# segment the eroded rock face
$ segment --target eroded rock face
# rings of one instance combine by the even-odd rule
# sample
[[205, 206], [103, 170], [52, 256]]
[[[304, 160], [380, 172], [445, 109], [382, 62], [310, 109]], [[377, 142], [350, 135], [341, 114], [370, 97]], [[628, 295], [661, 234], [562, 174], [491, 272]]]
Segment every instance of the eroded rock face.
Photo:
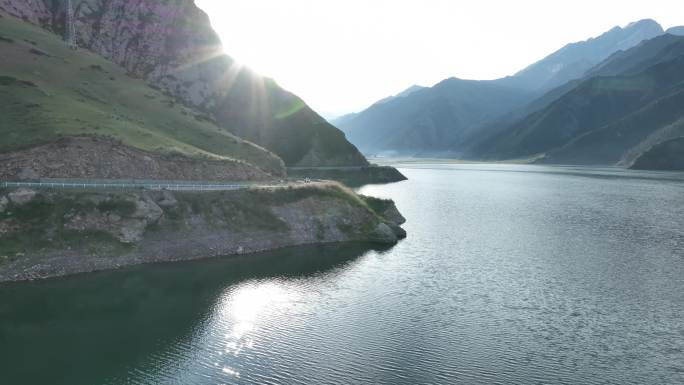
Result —
[[122, 213], [100, 209], [101, 205], [111, 202], [111, 198], [95, 195], [89, 198], [92, 203], [96, 203], [98, 208], [82, 213], [77, 214], [69, 218], [64, 227], [67, 229], [82, 232], [102, 231], [109, 234], [123, 243], [131, 244], [142, 241], [145, 232], [149, 225], [157, 223], [164, 213], [162, 209], [146, 194], [140, 195], [128, 195], [117, 204], [128, 203], [135, 209], [132, 213]]
[[21, 18], [32, 23], [44, 26], [49, 26], [51, 23], [53, 15], [48, 6], [48, 2], [44, 0], [24, 0], [20, 1], [12, 0], [0, 0], [0, 9], [10, 14]]
[[0, 179], [14, 180], [18, 179], [61, 178], [116, 179], [204, 180], [228, 180], [232, 181], [255, 180], [267, 180], [273, 178], [267, 173], [246, 163], [230, 161], [195, 160], [178, 155], [164, 156], [144, 152], [121, 144], [111, 140], [84, 137], [82, 138], [69, 138], [53, 143], [15, 152], [0, 154]]
[[[277, 154], [289, 165], [327, 166], [342, 165], [366, 165], [367, 161], [339, 130], [329, 124], [297, 97], [279, 87], [274, 81], [262, 77], [238, 65], [223, 52], [220, 40], [211, 27], [208, 16], [190, 0], [73, 0], [78, 44], [124, 67], [134, 76], [146, 79], [152, 85], [163, 89], [189, 105], [214, 115], [220, 126]], [[64, 9], [62, 1], [46, 0], [0, 0], [0, 10], [39, 25], [61, 35], [64, 30]]]

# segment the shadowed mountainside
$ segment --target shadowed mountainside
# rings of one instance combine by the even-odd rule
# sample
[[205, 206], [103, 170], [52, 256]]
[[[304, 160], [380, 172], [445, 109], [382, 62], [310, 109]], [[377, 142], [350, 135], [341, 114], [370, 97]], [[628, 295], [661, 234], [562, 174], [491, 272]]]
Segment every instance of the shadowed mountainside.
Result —
[[544, 163], [585, 164], [619, 164], [627, 165], [650, 146], [679, 135], [680, 125], [676, 123], [684, 117], [684, 41], [684, 37], [665, 35], [645, 42], [629, 50], [619, 52], [587, 73], [587, 78], [544, 108], [534, 112], [478, 145], [472, 152], [473, 157], [488, 159], [538, 158]]
[[376, 104], [355, 116], [336, 121], [343, 129], [350, 140], [366, 153], [383, 152], [405, 154], [428, 152], [447, 151], [460, 143], [468, 134], [471, 128], [483, 123], [492, 117], [497, 116], [522, 105], [529, 97], [529, 91], [503, 86], [491, 81], [475, 81], [452, 78], [443, 81], [431, 88], [426, 88], [415, 91], [404, 97], [396, 97]]
[[630, 48], [643, 41], [663, 34], [663, 28], [653, 20], [643, 20], [631, 24], [624, 28], [616, 27], [598, 37], [581, 42], [570, 44], [510, 77], [491, 81], [477, 81], [448, 79], [430, 88], [423, 89], [403, 97], [384, 100], [359, 113], [346, 116], [334, 121], [363, 152], [401, 155], [461, 157], [478, 141], [505, 128], [510, 121], [518, 119], [546, 105], [571, 89], [571, 85], [559, 90], [554, 89], [581, 77], [589, 70], [617, 51]]
[[636, 160], [632, 166], [633, 169], [654, 170], [684, 170], [684, 137], [680, 137], [665, 141], [653, 147], [644, 153]]
[[[279, 87], [273, 80], [262, 77], [245, 68], [241, 67], [223, 52], [220, 40], [211, 27], [207, 15], [190, 0], [155, 1], [151, 0], [73, 0], [78, 44], [124, 67], [130, 75], [145, 79], [148, 83], [188, 105], [214, 117], [219, 126], [241, 137], [266, 147], [281, 157], [287, 165], [310, 166], [365, 166], [368, 161], [347, 141], [342, 133], [309, 108], [301, 99]], [[64, 9], [62, 1], [44, 0], [0, 0], [0, 9], [60, 35], [64, 32]]]

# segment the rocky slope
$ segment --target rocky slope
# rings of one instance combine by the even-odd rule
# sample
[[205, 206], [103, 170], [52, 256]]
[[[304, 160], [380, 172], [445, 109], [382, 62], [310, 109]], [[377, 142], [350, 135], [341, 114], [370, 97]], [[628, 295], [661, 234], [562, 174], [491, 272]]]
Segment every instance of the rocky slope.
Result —
[[249, 253], [303, 244], [357, 241], [393, 244], [406, 235], [399, 226], [404, 220], [390, 201], [360, 197], [336, 184], [311, 184], [306, 186], [268, 190], [259, 189], [218, 192], [186, 192], [148, 191], [112, 192], [49, 192], [20, 189], [0, 192], [0, 282], [43, 278], [108, 269], [143, 263], [173, 261]]
[[232, 181], [260, 181], [272, 179], [280, 174], [266, 172], [243, 161], [231, 160], [194, 159], [180, 154], [170, 154], [166, 155], [142, 151], [122, 144], [116, 141], [95, 137], [69, 137], [47, 144], [0, 154], [0, 180], [19, 180], [48, 178], [57, 179], [138, 179]]
[[684, 136], [679, 138], [671, 139], [660, 143], [651, 148], [638, 157], [631, 168], [645, 170], [680, 171], [684, 170]]
[[[274, 81], [262, 77], [240, 66], [222, 52], [221, 42], [211, 27], [207, 16], [190, 0], [106, 0], [73, 0], [78, 44], [124, 67], [130, 75], [139, 77], [188, 105], [214, 116], [221, 127], [243, 138], [264, 146], [277, 154], [289, 165], [318, 166], [367, 165], [365, 158], [347, 141], [342, 133], [309, 108], [301, 99], [282, 89]], [[0, 0], [0, 11], [16, 16], [61, 35], [64, 31], [64, 10], [61, 1], [43, 0]]]

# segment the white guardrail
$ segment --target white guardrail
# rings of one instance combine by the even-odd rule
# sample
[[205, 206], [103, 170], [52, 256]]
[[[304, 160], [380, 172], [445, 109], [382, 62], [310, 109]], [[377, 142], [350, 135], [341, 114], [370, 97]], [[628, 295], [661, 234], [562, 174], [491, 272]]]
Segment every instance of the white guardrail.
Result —
[[165, 182], [143, 181], [136, 182], [120, 181], [101, 182], [99, 181], [82, 181], [0, 181], [0, 188], [21, 188], [44, 189], [124, 189], [136, 189], [159, 190], [182, 191], [218, 191], [248, 189], [252, 187], [267, 188], [285, 187], [282, 185], [235, 184], [224, 184], [193, 182], [182, 183], [178, 182], [174, 183]]

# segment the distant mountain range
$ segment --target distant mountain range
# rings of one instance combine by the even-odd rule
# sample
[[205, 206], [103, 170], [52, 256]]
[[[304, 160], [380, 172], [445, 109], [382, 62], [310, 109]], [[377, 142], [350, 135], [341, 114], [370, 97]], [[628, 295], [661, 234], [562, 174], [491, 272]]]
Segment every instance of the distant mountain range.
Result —
[[459, 145], [468, 134], [469, 130], [488, 121], [490, 117], [500, 115], [519, 107], [532, 97], [531, 91], [510, 87], [497, 82], [465, 80], [452, 78], [443, 81], [433, 87], [419, 90], [403, 97], [395, 97], [375, 104], [360, 114], [344, 117], [333, 122], [344, 131], [351, 142], [356, 144], [363, 152], [370, 153], [387, 151], [405, 154], [428, 153], [439, 151], [447, 151]]
[[[624, 28], [616, 27], [598, 37], [569, 45], [510, 77], [491, 81], [448, 79], [432, 87], [419, 90], [404, 97], [384, 100], [359, 113], [334, 121], [364, 153], [420, 156], [442, 156], [476, 160], [525, 159], [549, 163], [633, 165], [641, 155], [660, 143], [684, 135], [684, 98], [681, 93], [684, 80], [684, 36], [684, 27], [671, 28], [666, 32], [653, 20], [641, 20]], [[671, 155], [674, 145], [662, 147]]]
[[[569, 91], [545, 107], [512, 124], [469, 151], [472, 157], [498, 160], [505, 159], [538, 157], [540, 162], [574, 164], [604, 164], [631, 163], [627, 153], [647, 138], [684, 117], [684, 37], [664, 35], [644, 42], [629, 50], [619, 52], [593, 69]], [[662, 133], [664, 137], [673, 133]]]
[[664, 34], [663, 28], [656, 22], [652, 20], [642, 20], [631, 24], [624, 28], [616, 27], [595, 38], [580, 42], [569, 44], [538, 62], [533, 64], [514, 75], [514, 76], [499, 80], [511, 86], [543, 91], [551, 89], [583, 76], [585, 72], [603, 60], [616, 51], [628, 49], [643, 41]]

